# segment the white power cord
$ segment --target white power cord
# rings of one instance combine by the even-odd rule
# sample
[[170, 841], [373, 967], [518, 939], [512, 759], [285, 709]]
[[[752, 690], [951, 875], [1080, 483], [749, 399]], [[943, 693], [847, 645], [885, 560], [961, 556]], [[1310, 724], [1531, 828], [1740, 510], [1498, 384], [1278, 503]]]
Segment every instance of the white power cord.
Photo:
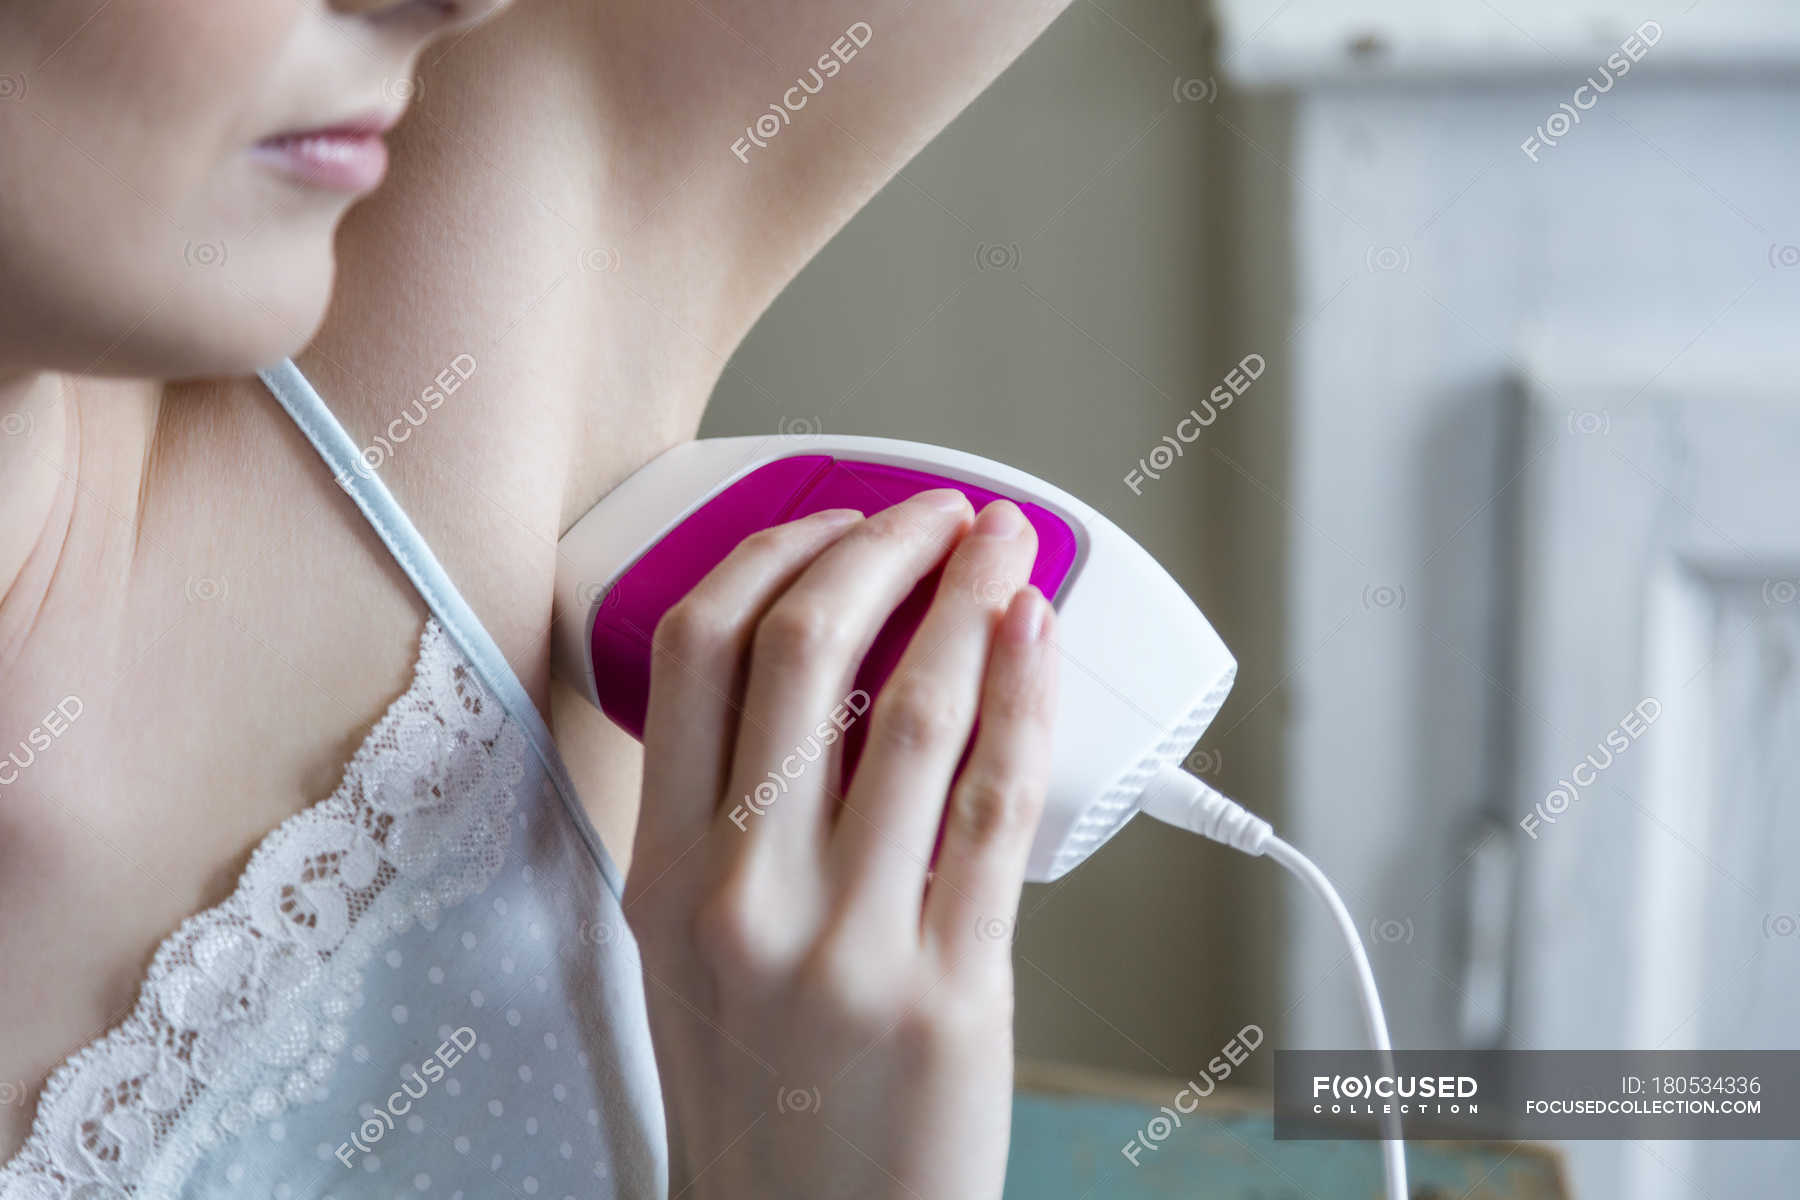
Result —
[[[1308, 857], [1274, 834], [1271, 826], [1174, 763], [1165, 765], [1152, 779], [1141, 797], [1142, 811], [1155, 818], [1252, 855], [1269, 857], [1303, 880], [1326, 904], [1347, 944], [1355, 966], [1366, 1031], [1384, 1074], [1393, 1075], [1392, 1049], [1375, 978], [1355, 921], [1325, 874]], [[1397, 1116], [1389, 1113], [1384, 1119], [1383, 1155], [1387, 1200], [1408, 1200], [1404, 1146]]]

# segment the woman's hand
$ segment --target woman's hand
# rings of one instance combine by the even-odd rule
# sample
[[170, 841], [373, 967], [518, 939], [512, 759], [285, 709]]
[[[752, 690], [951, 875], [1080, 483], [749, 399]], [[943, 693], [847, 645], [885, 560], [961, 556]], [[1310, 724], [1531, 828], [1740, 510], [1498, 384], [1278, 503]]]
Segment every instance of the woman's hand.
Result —
[[[864, 520], [850, 509], [818, 514], [750, 537], [663, 618], [655, 633], [643, 801], [625, 907], [643, 952], [648, 1005], [669, 1128], [672, 1194], [690, 1197], [999, 1197], [1007, 1155], [1012, 1081], [1011, 929], [1047, 782], [1055, 677], [1050, 605], [1025, 581], [1036, 553], [1035, 533], [1010, 501], [990, 504], [971, 528], [968, 500], [951, 489], [922, 494]], [[849, 699], [857, 666], [891, 611], [950, 552], [930, 609], [870, 710]], [[870, 722], [851, 789], [840, 797], [842, 727], [850, 719]], [[772, 771], [788, 785], [773, 800], [751, 799]], [[955, 773], [979, 711], [979, 733], [960, 777]]]

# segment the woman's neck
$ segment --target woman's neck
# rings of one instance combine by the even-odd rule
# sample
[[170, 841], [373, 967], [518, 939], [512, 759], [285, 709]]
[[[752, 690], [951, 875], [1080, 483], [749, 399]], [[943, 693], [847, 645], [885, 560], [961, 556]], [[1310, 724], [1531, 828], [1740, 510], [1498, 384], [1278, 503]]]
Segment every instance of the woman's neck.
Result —
[[114, 571], [129, 568], [142, 492], [161, 403], [162, 384], [151, 381], [78, 377], [50, 370], [0, 375], [0, 673], [15, 656], [56, 584], [103, 585]]

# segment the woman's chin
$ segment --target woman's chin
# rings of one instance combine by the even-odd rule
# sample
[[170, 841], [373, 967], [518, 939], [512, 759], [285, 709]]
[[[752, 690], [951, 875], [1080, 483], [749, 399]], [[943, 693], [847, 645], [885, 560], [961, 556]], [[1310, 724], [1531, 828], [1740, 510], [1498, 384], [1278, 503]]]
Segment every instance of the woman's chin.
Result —
[[193, 268], [178, 284], [168, 304], [108, 355], [108, 370], [155, 378], [180, 379], [246, 374], [299, 353], [313, 338], [324, 321], [335, 273], [329, 245], [279, 254], [233, 254], [228, 246], [223, 261]]
[[322, 322], [325, 306], [322, 296], [317, 303], [295, 303], [296, 297], [288, 294], [280, 306], [265, 306], [246, 301], [239, 309], [226, 311], [211, 305], [164, 312], [113, 339], [103, 350], [77, 346], [52, 368], [83, 376], [173, 381], [246, 375], [299, 353], [313, 337]]

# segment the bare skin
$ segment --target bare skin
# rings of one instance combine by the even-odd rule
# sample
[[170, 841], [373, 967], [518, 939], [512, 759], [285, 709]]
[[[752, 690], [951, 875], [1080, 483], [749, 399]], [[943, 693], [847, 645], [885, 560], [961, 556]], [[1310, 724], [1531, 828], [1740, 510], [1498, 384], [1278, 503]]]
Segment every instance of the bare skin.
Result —
[[[827, 3], [526, 0], [480, 28], [432, 29], [410, 115], [393, 135], [389, 180], [341, 226], [331, 311], [298, 360], [355, 437], [373, 440], [460, 354], [473, 358], [475, 374], [389, 457], [382, 471], [552, 722], [602, 836], [622, 865], [630, 860], [643, 753], [549, 679], [547, 635], [557, 536], [634, 468], [692, 433], [728, 355], [769, 301], [819, 247], [1050, 21], [1062, 0], [969, 7], [944, 0]], [[0, 1081], [24, 1081], [33, 1098], [0, 1110], [0, 1159], [17, 1151], [46, 1073], [128, 1010], [151, 950], [187, 916], [224, 898], [253, 846], [282, 820], [329, 793], [363, 733], [407, 683], [426, 610], [310, 449], [253, 379], [171, 385], [145, 378], [172, 356], [151, 302], [42, 364], [22, 356], [41, 336], [0, 346], [0, 745], [24, 739], [67, 696], [82, 712], [0, 796]], [[206, 320], [259, 322], [246, 365], [305, 343], [316, 317], [271, 273], [239, 275]], [[873, 35], [764, 148], [733, 151], [745, 128], [859, 20]], [[219, 374], [219, 359], [196, 353], [186, 373]], [[3, 310], [0, 323], [22, 327], [30, 313]]]
[[[1056, 667], [1052, 612], [1036, 589], [1019, 587], [1036, 552], [1036, 536], [1010, 501], [990, 503], [967, 532], [967, 500], [949, 490], [925, 494], [838, 531], [825, 514], [768, 532], [717, 568], [659, 624], [646, 737], [648, 771], [626, 907], [643, 947], [649, 1009], [670, 1131], [671, 1192], [704, 1199], [748, 1196], [1000, 1196], [1010, 1121], [1012, 978], [1009, 931], [1047, 782]], [[849, 689], [858, 664], [890, 610], [954, 546], [929, 612], [867, 717], [869, 742], [842, 797], [839, 746], [750, 819], [731, 810]], [[951, 783], [978, 709], [982, 722], [965, 769]]]

